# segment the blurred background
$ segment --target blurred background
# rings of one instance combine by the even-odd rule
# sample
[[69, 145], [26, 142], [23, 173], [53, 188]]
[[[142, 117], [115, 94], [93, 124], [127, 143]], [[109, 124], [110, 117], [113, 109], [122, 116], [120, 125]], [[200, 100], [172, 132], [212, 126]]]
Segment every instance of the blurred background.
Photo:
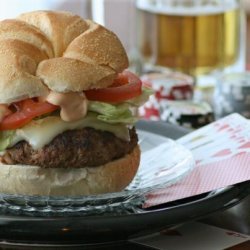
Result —
[[[136, 27], [137, 21], [135, 4], [136, 0], [89, 0], [35, 0], [37, 1], [29, 0], [9, 0], [7, 1], [0, 1], [0, 19], [12, 18], [18, 15], [23, 12], [43, 9], [60, 10], [64, 10], [71, 11], [85, 18], [93, 18], [93, 13], [91, 8], [91, 4], [95, 6], [96, 12], [95, 19], [104, 21], [106, 26], [115, 32], [119, 36], [128, 52], [134, 49], [136, 42]], [[242, 5], [247, 14], [250, 14], [250, 0], [242, 0]], [[247, 50], [247, 58], [250, 62], [250, 47]], [[250, 31], [247, 34], [248, 42], [250, 37]], [[105, 6], [106, 9], [102, 10], [102, 4], [106, 5]], [[250, 19], [248, 15], [247, 16], [248, 23]], [[101, 13], [103, 11], [106, 13]]]
[[140, 110], [140, 114], [143, 118], [151, 120], [161, 120], [186, 127], [192, 129], [196, 129], [213, 121], [234, 112], [240, 113], [247, 118], [250, 118], [250, 74], [247, 70], [250, 66], [250, 47], [246, 45], [250, 42], [250, 1], [246, 0], [121, 0], [22, 0], [0, 1], [0, 19], [13, 18], [24, 12], [42, 9], [71, 11], [85, 18], [93, 19], [97, 22], [104, 25], [116, 33], [121, 40], [128, 54], [130, 62], [130, 69], [140, 75], [142, 80], [153, 88], [155, 93], [147, 104]]
[[[136, 28], [136, 9], [135, 4], [136, 0], [96, 0], [98, 1], [92, 0], [35, 0], [37, 1], [29, 0], [25, 0], [21, 1], [17, 0], [10, 0], [6, 1], [0, 1], [0, 19], [12, 18], [18, 15], [23, 12], [43, 9], [60, 10], [64, 10], [71, 11], [85, 18], [93, 18], [91, 9], [91, 5], [94, 4], [99, 10], [100, 16], [102, 15], [100, 10], [103, 2], [105, 5], [105, 10], [104, 18], [106, 26], [114, 31], [119, 36], [128, 52], [135, 46]], [[247, 13], [250, 13], [250, 1], [246, 0], [242, 1], [243, 6]], [[250, 57], [250, 51], [247, 52], [248, 58]], [[102, 17], [96, 18], [100, 20]]]

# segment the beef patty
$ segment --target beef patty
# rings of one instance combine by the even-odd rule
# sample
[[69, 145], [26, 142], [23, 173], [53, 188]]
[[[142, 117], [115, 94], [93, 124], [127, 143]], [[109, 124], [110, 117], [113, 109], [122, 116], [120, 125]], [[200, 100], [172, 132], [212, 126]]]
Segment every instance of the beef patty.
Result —
[[83, 128], [85, 129], [67, 131], [54, 138], [49, 144], [38, 150], [34, 150], [27, 142], [23, 141], [19, 142], [11, 148], [7, 149], [5, 154], [2, 158], [2, 161], [6, 164], [19, 164], [39, 166], [45, 168], [79, 168], [89, 166], [97, 166], [102, 165], [111, 161], [122, 157], [131, 152], [137, 144], [138, 140], [136, 132], [134, 128], [129, 131], [130, 135], [130, 141], [125, 141], [116, 137], [115, 135], [109, 132], [101, 131], [90, 128]]

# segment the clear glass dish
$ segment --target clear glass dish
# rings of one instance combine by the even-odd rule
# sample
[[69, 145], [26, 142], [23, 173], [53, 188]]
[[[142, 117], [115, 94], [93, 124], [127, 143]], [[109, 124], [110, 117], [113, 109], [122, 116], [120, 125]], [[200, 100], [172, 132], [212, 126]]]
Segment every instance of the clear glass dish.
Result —
[[160, 135], [141, 130], [137, 130], [139, 137], [139, 143], [142, 151], [141, 162], [138, 172], [130, 185], [122, 192], [110, 193], [99, 195], [70, 197], [58, 196], [28, 196], [0, 194], [0, 212], [6, 214], [10, 214], [38, 216], [87, 216], [109, 214], [116, 215], [133, 213], [140, 210], [146, 198], [147, 194], [160, 188], [174, 184], [188, 174], [193, 168], [195, 164], [192, 153], [181, 145], [172, 140]]

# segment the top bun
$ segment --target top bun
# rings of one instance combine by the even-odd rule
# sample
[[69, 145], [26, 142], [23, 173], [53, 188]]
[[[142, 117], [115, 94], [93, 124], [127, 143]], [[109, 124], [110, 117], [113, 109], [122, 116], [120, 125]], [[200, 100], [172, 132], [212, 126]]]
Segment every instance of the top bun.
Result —
[[110, 86], [117, 74], [128, 67], [128, 59], [125, 51], [120, 41], [114, 33], [99, 25], [89, 20], [83, 20], [78, 16], [68, 12], [42, 11], [36, 11], [23, 14], [16, 19], [10, 20], [4, 20], [0, 22], [0, 62], [1, 66], [0, 77], [0, 103], [12, 103], [23, 99], [46, 95], [50, 89], [57, 92], [78, 92], [94, 88], [104, 88]]

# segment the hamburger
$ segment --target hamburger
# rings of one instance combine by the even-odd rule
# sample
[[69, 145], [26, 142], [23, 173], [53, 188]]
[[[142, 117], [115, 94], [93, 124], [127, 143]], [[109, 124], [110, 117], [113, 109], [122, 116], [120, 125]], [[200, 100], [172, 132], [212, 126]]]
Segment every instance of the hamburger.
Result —
[[69, 12], [37, 11], [23, 14], [15, 19], [4, 20], [0, 22], [0, 62], [2, 66], [0, 73], [0, 192], [10, 194], [37, 195], [87, 195], [121, 191], [134, 179], [140, 160], [140, 150], [138, 144], [138, 139], [134, 126], [137, 119], [137, 108], [147, 100], [150, 91], [143, 88], [140, 79], [134, 74], [127, 70], [128, 60], [126, 53], [120, 41], [114, 33], [92, 21], [83, 19]]

